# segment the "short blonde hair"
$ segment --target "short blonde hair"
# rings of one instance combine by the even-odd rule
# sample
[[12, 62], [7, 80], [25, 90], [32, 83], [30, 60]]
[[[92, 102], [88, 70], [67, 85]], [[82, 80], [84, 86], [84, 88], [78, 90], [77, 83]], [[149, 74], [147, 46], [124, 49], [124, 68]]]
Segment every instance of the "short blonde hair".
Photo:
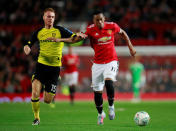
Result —
[[45, 13], [45, 12], [50, 11], [55, 13], [55, 10], [52, 8], [46, 8], [44, 11], [44, 15]]

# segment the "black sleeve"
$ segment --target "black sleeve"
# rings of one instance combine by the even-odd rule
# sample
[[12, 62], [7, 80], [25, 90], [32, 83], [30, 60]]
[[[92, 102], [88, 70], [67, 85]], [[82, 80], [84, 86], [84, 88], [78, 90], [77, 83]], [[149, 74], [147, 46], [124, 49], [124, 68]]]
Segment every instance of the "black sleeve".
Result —
[[59, 26], [55, 27], [58, 29], [59, 29], [59, 30], [61, 34], [61, 38], [68, 38], [72, 36], [73, 32], [69, 30], [66, 28]]
[[30, 39], [27, 43], [28, 46], [29, 44], [29, 47], [32, 47], [33, 44], [38, 41], [37, 34], [38, 36], [38, 33], [42, 28], [39, 29], [33, 32]]

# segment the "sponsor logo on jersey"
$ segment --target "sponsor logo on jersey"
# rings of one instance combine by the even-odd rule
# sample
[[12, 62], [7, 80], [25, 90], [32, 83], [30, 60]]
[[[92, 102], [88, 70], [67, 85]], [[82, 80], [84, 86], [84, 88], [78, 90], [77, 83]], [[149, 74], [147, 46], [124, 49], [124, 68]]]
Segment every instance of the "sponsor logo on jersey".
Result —
[[68, 59], [68, 65], [72, 65], [72, 64], [76, 63], [76, 59], [75, 58], [72, 58]]
[[98, 42], [106, 42], [111, 39], [111, 36], [107, 37], [107, 36], [101, 38], [100, 39], [99, 37]]
[[40, 40], [39, 39], [40, 43], [47, 42], [54, 42], [51, 40]]

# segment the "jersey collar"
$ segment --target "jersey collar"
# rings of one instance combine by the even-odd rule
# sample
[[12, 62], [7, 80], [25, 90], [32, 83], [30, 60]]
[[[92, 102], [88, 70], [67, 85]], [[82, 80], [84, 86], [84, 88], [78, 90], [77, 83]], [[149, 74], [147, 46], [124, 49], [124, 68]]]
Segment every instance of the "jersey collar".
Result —
[[100, 31], [106, 29], [107, 25], [105, 21], [104, 23], [104, 27], [101, 29], [99, 29], [95, 24], [95, 28]]

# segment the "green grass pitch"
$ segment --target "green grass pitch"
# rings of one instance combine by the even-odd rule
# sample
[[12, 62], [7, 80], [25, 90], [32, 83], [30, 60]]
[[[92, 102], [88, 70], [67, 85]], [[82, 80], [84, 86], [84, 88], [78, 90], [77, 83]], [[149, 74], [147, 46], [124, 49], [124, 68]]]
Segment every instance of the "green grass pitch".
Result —
[[[67, 102], [57, 102], [55, 108], [51, 108], [48, 104], [41, 103], [40, 107], [41, 111], [40, 110], [41, 124], [38, 126], [32, 126], [31, 124], [33, 120], [33, 114], [31, 108], [31, 103], [8, 103], [0, 104], [0, 131], [176, 131], [176, 101], [170, 101], [164, 102], [160, 101], [146, 102], [137, 103], [125, 102], [120, 101], [115, 103], [116, 111], [116, 116], [115, 120], [109, 120], [108, 115], [108, 106], [107, 102], [104, 102], [104, 109], [107, 116], [104, 121], [104, 125], [97, 125], [97, 113], [93, 101], [91, 102], [77, 102], [72, 106]], [[135, 124], [133, 119], [135, 114], [138, 111], [144, 111], [148, 112], [151, 118], [149, 125], [141, 127], [136, 125]]]

